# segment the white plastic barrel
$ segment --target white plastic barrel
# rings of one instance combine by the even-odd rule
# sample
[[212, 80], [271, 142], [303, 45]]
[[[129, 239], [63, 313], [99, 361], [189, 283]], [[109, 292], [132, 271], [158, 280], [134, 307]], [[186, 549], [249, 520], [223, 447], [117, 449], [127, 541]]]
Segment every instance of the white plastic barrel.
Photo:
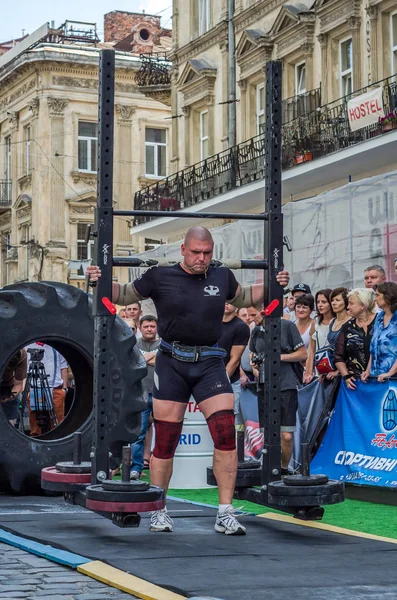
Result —
[[192, 397], [189, 402], [185, 415], [184, 424], [178, 447], [175, 454], [173, 473], [170, 484], [170, 488], [179, 489], [197, 489], [211, 487], [207, 485], [206, 469], [212, 465], [213, 443], [206, 421]]

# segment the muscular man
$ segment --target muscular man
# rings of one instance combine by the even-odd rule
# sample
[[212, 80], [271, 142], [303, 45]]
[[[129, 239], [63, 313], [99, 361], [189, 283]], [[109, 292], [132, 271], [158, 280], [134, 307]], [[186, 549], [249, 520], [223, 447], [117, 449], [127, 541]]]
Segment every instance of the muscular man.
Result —
[[[220, 337], [225, 303], [229, 302], [238, 308], [262, 303], [263, 297], [263, 287], [259, 285], [245, 288], [241, 288], [230, 269], [210, 267], [214, 245], [210, 231], [203, 227], [197, 226], [189, 229], [181, 248], [182, 262], [172, 267], [153, 267], [132, 283], [121, 285], [113, 282], [112, 299], [114, 303], [125, 305], [148, 298], [152, 298], [157, 311], [159, 323], [159, 334], [162, 339], [155, 366], [153, 397], [153, 409], [156, 438], [151, 464], [151, 483], [167, 491], [172, 473], [174, 454], [178, 444], [183, 424], [183, 420], [189, 397], [193, 395], [207, 421], [214, 444], [213, 470], [218, 483], [219, 505], [215, 526], [216, 531], [230, 535], [245, 535], [245, 527], [239, 523], [234, 513], [232, 503], [237, 467], [237, 459], [234, 420], [234, 398], [223, 360], [226, 353], [216, 345]], [[151, 531], [172, 531], [173, 522], [164, 508], [151, 514]], [[99, 267], [91, 266], [86, 269], [91, 282], [96, 281], [101, 275]], [[289, 275], [283, 271], [276, 278], [282, 286], [288, 285]]]

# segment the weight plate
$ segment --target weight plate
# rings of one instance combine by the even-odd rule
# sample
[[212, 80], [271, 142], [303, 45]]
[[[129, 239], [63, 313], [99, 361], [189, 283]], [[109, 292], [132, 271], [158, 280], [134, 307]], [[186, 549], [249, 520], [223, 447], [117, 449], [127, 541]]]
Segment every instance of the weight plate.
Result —
[[48, 481], [41, 479], [41, 488], [47, 491], [63, 493], [69, 492], [73, 493], [74, 492], [84, 491], [88, 484], [83, 484], [69, 483]]
[[334, 480], [329, 480], [326, 484], [310, 486], [288, 486], [282, 481], [271, 482], [268, 485], [269, 494], [274, 496], [291, 497], [302, 497], [309, 496], [314, 497], [316, 496], [327, 495], [344, 492], [344, 483]]
[[[244, 488], [250, 487], [257, 486], [261, 485], [261, 470], [256, 468], [248, 470], [244, 469], [238, 471], [236, 479], [235, 487], [246, 487]], [[210, 485], [217, 486], [217, 484], [212, 468], [207, 468], [207, 484]]]
[[339, 493], [325, 493], [321, 495], [291, 496], [279, 496], [269, 493], [268, 500], [269, 505], [280, 507], [289, 507], [293, 506], [297, 507], [318, 506], [323, 506], [340, 503], [344, 501], [344, 492]]
[[327, 484], [329, 480], [328, 476], [320, 474], [315, 474], [307, 476], [296, 474], [298, 475], [288, 475], [283, 477], [283, 483], [288, 486], [309, 486], [314, 485], [314, 486]]
[[101, 484], [104, 490], [113, 491], [121, 491], [132, 492], [147, 491], [150, 487], [149, 482], [140, 481], [138, 480], [133, 480], [126, 482], [119, 480], [104, 480]]
[[245, 461], [243, 462], [239, 462], [238, 465], [238, 470], [251, 469], [257, 469], [261, 467], [261, 463], [258, 461]]
[[[151, 512], [163, 509], [165, 506], [165, 498], [157, 500], [136, 502], [125, 502], [103, 501], [93, 500], [87, 497], [86, 504], [87, 509], [98, 512], [113, 513], [121, 512], [126, 513]], [[144, 495], [141, 491], [140, 496]]]
[[62, 483], [73, 484], [90, 484], [91, 480], [91, 476], [89, 472], [88, 474], [82, 473], [64, 473], [60, 472], [54, 467], [48, 467], [41, 470], [41, 482], [46, 481]]
[[82, 462], [78, 464], [74, 464], [73, 462], [60, 462], [55, 465], [55, 467], [59, 472], [66, 473], [91, 474], [91, 462]]
[[164, 498], [164, 492], [162, 488], [152, 486], [151, 485], [147, 491], [139, 491], [135, 492], [127, 491], [115, 491], [103, 489], [102, 485], [90, 485], [86, 487], [87, 499], [108, 503], [116, 502], [125, 503], [133, 503], [142, 502], [140, 503], [155, 502]]

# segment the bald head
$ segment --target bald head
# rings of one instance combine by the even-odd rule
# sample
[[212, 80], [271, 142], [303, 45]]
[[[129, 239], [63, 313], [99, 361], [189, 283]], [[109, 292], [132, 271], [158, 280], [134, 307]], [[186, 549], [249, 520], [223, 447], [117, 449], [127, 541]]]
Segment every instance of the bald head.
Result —
[[201, 226], [193, 226], [187, 232], [184, 241], [181, 247], [181, 253], [184, 259], [182, 265], [185, 271], [195, 274], [199, 274], [206, 273], [210, 265], [214, 247], [214, 242], [211, 234], [209, 230]]
[[184, 241], [184, 245], [187, 246], [194, 240], [205, 242], [213, 244], [213, 239], [211, 233], [207, 228], [200, 226], [192, 226], [187, 232]]

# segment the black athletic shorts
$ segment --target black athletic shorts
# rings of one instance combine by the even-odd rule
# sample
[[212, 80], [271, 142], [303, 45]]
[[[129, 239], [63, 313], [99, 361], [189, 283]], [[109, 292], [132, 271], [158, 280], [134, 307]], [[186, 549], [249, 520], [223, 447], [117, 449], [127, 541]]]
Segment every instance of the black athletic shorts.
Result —
[[296, 431], [296, 415], [298, 407], [298, 397], [297, 390], [290, 390], [282, 391], [280, 395], [281, 401], [281, 415], [280, 419], [281, 427], [281, 432], [292, 432]]
[[169, 400], [183, 403], [187, 403], [192, 395], [197, 403], [217, 395], [228, 393], [233, 394], [232, 387], [222, 358], [216, 357], [193, 363], [183, 362], [176, 359], [160, 350], [156, 356], [154, 379], [153, 399]]

